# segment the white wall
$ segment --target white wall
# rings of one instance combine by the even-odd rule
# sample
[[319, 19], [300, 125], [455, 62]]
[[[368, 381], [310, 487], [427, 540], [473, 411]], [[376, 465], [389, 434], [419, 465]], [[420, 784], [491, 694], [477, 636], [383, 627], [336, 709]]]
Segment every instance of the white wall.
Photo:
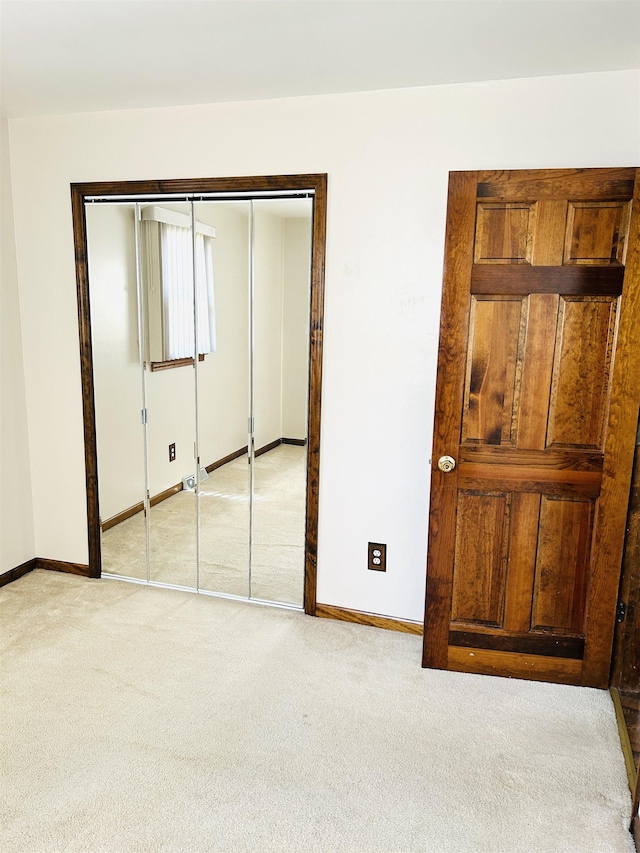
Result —
[[0, 299], [0, 573], [7, 571], [36, 556], [30, 467], [20, 314], [13, 219], [8, 130], [7, 123], [3, 118], [0, 130], [0, 153], [1, 157], [0, 176], [1, 201], [0, 220], [0, 265], [1, 286]]
[[[423, 612], [430, 451], [448, 170], [633, 165], [640, 161], [639, 108], [640, 74], [629, 71], [255, 102], [13, 120], [10, 124], [14, 197], [37, 548], [44, 556], [81, 562], [87, 559], [82, 420], [69, 182], [84, 181], [328, 172], [329, 177], [318, 569], [318, 599], [322, 602], [419, 621]], [[385, 574], [366, 571], [366, 541], [388, 542], [388, 569]]]
[[283, 282], [282, 399], [282, 435], [287, 438], [305, 439], [307, 430], [307, 409], [309, 322], [311, 220], [304, 218], [292, 218], [284, 220], [283, 262]]

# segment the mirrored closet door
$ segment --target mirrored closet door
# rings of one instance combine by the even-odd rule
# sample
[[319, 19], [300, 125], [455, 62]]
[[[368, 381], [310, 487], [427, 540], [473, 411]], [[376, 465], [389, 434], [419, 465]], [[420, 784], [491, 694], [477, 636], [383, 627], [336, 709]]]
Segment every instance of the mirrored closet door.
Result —
[[304, 586], [310, 290], [313, 200], [284, 194], [278, 198], [217, 196], [97, 199], [85, 204], [103, 574], [144, 582], [302, 607]]

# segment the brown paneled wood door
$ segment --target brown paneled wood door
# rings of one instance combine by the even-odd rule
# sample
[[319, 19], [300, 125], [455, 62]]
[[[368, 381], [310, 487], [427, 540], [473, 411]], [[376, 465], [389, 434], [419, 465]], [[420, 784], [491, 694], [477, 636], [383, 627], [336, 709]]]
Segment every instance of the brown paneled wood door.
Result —
[[[423, 666], [603, 687], [608, 684], [621, 558], [640, 393], [640, 180], [636, 168], [458, 172], [450, 175], [433, 451]], [[443, 456], [452, 456], [456, 467], [445, 472], [437, 466]]]

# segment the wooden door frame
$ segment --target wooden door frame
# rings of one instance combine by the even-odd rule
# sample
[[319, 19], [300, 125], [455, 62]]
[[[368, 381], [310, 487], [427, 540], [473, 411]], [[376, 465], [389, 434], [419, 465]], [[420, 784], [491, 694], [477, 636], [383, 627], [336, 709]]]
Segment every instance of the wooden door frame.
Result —
[[86, 197], [174, 194], [274, 192], [314, 190], [310, 307], [306, 509], [304, 605], [305, 614], [315, 615], [317, 580], [317, 548], [320, 448], [324, 285], [326, 242], [327, 174], [299, 174], [297, 175], [78, 183], [71, 184], [71, 197], [75, 254], [84, 433], [89, 561], [89, 578], [101, 577], [101, 548], [95, 405], [85, 203]]

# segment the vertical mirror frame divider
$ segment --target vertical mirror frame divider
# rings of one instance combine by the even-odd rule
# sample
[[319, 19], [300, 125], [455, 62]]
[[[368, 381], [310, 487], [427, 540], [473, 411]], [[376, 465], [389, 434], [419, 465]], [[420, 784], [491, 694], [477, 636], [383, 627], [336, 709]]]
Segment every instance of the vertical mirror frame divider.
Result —
[[305, 534], [304, 613], [316, 615], [318, 505], [319, 491], [321, 397], [327, 198], [327, 174], [300, 174], [298, 175], [76, 183], [71, 184], [71, 195], [77, 292], [81, 378], [84, 430], [89, 566], [88, 577], [101, 577], [101, 540], [98, 483], [96, 427], [85, 202], [87, 197], [95, 197], [174, 194], [237, 193], [314, 190], [310, 306], [306, 511]]

